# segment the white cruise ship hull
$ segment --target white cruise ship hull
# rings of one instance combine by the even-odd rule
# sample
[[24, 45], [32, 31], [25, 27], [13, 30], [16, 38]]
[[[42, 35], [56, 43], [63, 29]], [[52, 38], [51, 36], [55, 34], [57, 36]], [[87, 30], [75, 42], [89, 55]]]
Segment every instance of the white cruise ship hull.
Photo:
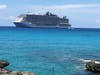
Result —
[[53, 25], [41, 25], [37, 24], [39, 25], [33, 24], [23, 23], [15, 22], [13, 23], [17, 26], [15, 27], [26, 28], [32, 28], [36, 27], [49, 28], [70, 28], [72, 27], [68, 24], [67, 26]]

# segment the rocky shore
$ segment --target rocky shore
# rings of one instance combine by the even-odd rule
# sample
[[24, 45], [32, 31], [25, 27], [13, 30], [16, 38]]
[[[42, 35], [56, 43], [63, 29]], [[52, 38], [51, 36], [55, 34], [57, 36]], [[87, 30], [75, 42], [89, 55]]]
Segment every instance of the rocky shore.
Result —
[[8, 69], [4, 68], [6, 67], [11, 64], [7, 61], [5, 60], [0, 60], [0, 75], [38, 75], [34, 73], [25, 72], [17, 71], [12, 71]]
[[86, 63], [86, 69], [87, 71], [96, 72], [100, 72], [100, 60], [91, 60], [87, 62]]
[[[0, 60], [0, 75], [38, 75], [34, 73], [25, 72], [17, 71], [12, 71], [8, 69], [4, 68], [10, 65], [10, 63], [8, 61], [4, 60]], [[86, 60], [86, 65], [85, 66], [87, 71], [94, 72], [99, 72], [100, 74], [100, 60], [88, 60], [87, 62]]]

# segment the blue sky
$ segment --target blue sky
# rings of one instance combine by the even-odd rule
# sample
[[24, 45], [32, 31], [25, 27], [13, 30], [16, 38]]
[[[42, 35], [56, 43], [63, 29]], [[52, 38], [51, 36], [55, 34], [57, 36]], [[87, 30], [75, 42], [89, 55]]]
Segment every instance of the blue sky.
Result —
[[100, 0], [0, 0], [0, 26], [14, 26], [13, 22], [16, 17], [17, 16], [24, 13], [30, 12], [34, 13], [43, 14], [47, 11], [49, 11], [53, 13], [55, 13], [61, 17], [63, 16], [67, 16], [69, 18], [70, 22], [71, 23], [73, 27], [89, 28], [100, 28]]

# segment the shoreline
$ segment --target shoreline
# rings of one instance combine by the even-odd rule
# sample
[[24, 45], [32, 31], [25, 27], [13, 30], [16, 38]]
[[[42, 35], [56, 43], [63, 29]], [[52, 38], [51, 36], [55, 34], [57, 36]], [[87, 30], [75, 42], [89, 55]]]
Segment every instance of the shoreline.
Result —
[[0, 60], [0, 75], [38, 75], [35, 73], [26, 72], [22, 71], [12, 71], [4, 67], [6, 67], [10, 65], [10, 63], [6, 60]]

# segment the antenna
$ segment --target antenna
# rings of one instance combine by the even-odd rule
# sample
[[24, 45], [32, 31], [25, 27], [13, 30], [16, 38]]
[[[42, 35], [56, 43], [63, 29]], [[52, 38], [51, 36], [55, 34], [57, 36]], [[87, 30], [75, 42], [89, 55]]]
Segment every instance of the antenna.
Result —
[[33, 13], [29, 11], [26, 13], [32, 15]]

